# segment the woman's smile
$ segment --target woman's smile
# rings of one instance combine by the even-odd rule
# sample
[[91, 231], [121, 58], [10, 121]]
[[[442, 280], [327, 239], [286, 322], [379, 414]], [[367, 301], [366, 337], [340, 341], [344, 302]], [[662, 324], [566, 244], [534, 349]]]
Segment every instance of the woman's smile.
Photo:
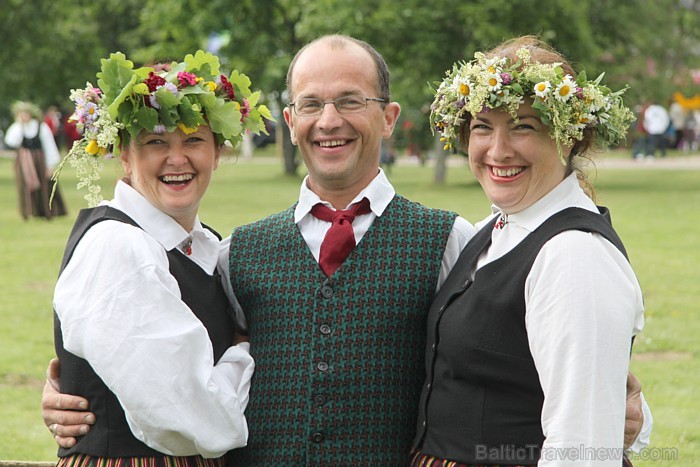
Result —
[[494, 179], [508, 181], [516, 179], [526, 168], [521, 166], [513, 167], [502, 167], [490, 166], [492, 175]]

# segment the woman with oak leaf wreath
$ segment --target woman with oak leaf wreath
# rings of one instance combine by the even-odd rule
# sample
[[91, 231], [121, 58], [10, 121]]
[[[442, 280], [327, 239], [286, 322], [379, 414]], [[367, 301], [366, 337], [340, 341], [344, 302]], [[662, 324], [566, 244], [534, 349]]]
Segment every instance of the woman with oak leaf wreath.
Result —
[[[235, 70], [228, 76], [220, 72], [218, 57], [200, 50], [179, 63], [137, 68], [119, 52], [103, 60], [97, 83], [72, 92], [71, 98], [76, 104], [75, 118], [84, 129], [82, 139], [75, 143], [56, 173], [67, 162], [74, 167], [91, 208], [81, 211], [68, 241], [54, 296], [56, 350], [61, 365], [60, 390], [87, 398], [96, 423], [69, 448], [59, 448], [59, 467], [84, 465], [101, 466], [224, 466], [226, 451], [246, 445], [248, 430], [244, 414], [254, 363], [244, 338], [241, 319], [234, 310], [235, 298], [226, 292], [217, 263], [222, 250], [219, 235], [199, 221], [198, 208], [218, 164], [223, 144], [237, 145], [245, 131], [264, 132], [264, 119], [272, 119], [268, 108], [258, 104], [259, 92], [251, 92], [249, 78]], [[101, 201], [98, 179], [105, 157], [118, 157], [126, 175], [117, 183], [112, 201]]]

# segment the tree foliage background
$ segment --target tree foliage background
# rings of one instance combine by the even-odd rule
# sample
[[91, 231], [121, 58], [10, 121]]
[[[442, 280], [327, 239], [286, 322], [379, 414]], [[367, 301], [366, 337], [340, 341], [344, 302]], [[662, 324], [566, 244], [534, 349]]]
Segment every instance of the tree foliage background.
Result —
[[[267, 94], [272, 109], [284, 107], [286, 69], [297, 49], [322, 34], [341, 32], [368, 41], [384, 55], [392, 71], [392, 97], [403, 105], [402, 120], [415, 123], [413, 134], [425, 148], [432, 143], [426, 113], [432, 96], [429, 84], [439, 80], [454, 61], [471, 58], [474, 52], [520, 34], [538, 34], [593, 76], [606, 70], [606, 82], [617, 88], [629, 83], [628, 104], [632, 106], [649, 99], [666, 105], [675, 90], [689, 96], [700, 92], [700, 85], [692, 81], [692, 70], [700, 70], [700, 0], [559, 0], [548, 2], [537, 0], [401, 0], [227, 0], [0, 0], [0, 129], [10, 125], [10, 104], [17, 99], [31, 100], [43, 107], [54, 104], [70, 113], [67, 97], [71, 89], [84, 86], [86, 81], [94, 82], [100, 59], [119, 49], [139, 65], [147, 61], [179, 58], [199, 48], [206, 48], [216, 38], [222, 63], [241, 69]], [[286, 144], [285, 171], [293, 173], [297, 164], [290, 144]]]

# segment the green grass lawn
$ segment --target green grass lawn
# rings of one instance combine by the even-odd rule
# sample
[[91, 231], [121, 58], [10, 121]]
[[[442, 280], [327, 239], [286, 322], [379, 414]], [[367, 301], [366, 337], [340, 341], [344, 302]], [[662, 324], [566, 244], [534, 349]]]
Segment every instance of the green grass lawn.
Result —
[[[637, 460], [634, 465], [700, 465], [700, 402], [693, 393], [700, 385], [700, 320], [698, 316], [700, 255], [700, 170], [599, 169], [594, 179], [599, 203], [611, 209], [615, 227], [625, 243], [645, 296], [647, 322], [645, 332], [636, 340], [632, 368], [642, 381], [645, 395], [655, 415], [652, 447], [677, 449], [678, 460], [667, 462]], [[0, 158], [0, 319], [0, 460], [50, 461], [55, 459], [55, 446], [41, 419], [40, 401], [45, 369], [53, 351], [51, 297], [64, 245], [78, 210], [85, 205], [81, 195], [75, 190], [73, 174], [67, 169], [61, 187], [70, 211], [69, 216], [50, 221], [34, 220], [22, 221], [17, 211], [12, 160]], [[269, 156], [248, 161], [224, 160], [201, 209], [201, 219], [225, 235], [234, 227], [288, 207], [297, 198], [301, 177], [282, 176], [282, 163]], [[434, 186], [432, 168], [398, 164], [389, 176], [399, 193], [430, 206], [454, 210], [471, 221], [481, 220], [488, 212], [488, 204], [479, 186], [466, 167], [450, 167], [446, 185]], [[119, 171], [114, 163], [108, 163], [104, 182], [106, 197]], [[660, 456], [660, 451], [650, 451], [651, 456]]]

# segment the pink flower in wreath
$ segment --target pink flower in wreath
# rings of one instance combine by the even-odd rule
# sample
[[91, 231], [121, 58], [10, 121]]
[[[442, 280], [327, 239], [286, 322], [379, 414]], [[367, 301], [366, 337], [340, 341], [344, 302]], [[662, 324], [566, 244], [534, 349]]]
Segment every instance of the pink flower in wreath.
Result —
[[242, 105], [240, 109], [241, 117], [241, 122], [243, 123], [250, 113], [251, 107], [249, 102], [246, 98], [242, 98]]
[[197, 77], [195, 74], [188, 72], [178, 72], [177, 77], [181, 87], [190, 86], [195, 86], [197, 82]]

